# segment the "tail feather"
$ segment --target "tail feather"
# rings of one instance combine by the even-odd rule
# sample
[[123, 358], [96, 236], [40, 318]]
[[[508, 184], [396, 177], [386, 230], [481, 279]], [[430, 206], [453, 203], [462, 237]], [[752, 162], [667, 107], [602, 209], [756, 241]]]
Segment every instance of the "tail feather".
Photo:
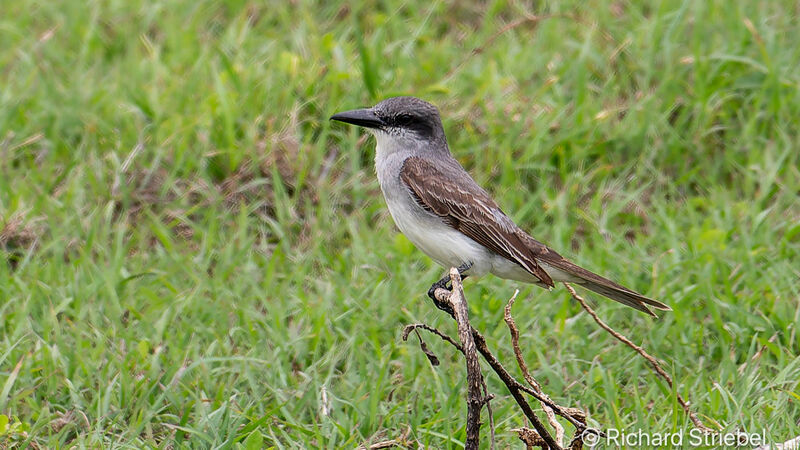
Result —
[[574, 277], [577, 284], [592, 291], [657, 318], [657, 315], [650, 310], [648, 306], [661, 310], [670, 311], [671, 309], [668, 305], [644, 296], [632, 290], [574, 264], [562, 258], [558, 261], [546, 261], [550, 264], [568, 273]]
[[662, 303], [648, 298], [629, 290], [622, 290], [600, 284], [590, 281], [584, 281], [577, 284], [599, 294], [643, 312], [657, 318], [657, 315], [648, 308], [647, 305], [663, 310], [670, 310], [670, 308]]

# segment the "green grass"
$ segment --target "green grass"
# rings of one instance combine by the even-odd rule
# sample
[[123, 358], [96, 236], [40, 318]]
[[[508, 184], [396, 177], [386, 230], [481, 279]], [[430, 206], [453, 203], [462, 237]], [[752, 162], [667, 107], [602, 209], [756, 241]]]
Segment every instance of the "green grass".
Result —
[[[0, 434], [0, 447], [354, 447], [403, 436], [411, 446], [457, 447], [465, 440], [464, 362], [440, 341], [427, 339], [444, 364], [432, 368], [416, 344], [399, 340], [403, 324], [423, 321], [454, 334], [453, 323], [432, 307], [424, 292], [443, 272], [395, 231], [371, 169], [375, 141], [326, 119], [332, 114], [398, 94], [413, 94], [439, 104], [453, 153], [521, 226], [577, 262], [669, 304], [675, 309], [657, 321], [596, 296], [601, 317], [665, 361], [677, 387], [703, 419], [728, 431], [766, 429], [769, 440], [782, 441], [800, 434], [800, 283], [800, 54], [797, 2], [600, 2], [543, 3], [533, 12], [557, 17], [494, 34], [525, 13], [516, 2], [390, 1], [358, 5], [307, 2], [112, 1], [4, 2], [0, 19], [0, 221], [0, 360], [0, 413], [12, 419]], [[586, 408], [593, 425], [661, 433], [691, 428], [667, 386], [652, 375], [644, 361], [600, 330], [562, 288], [549, 292], [489, 277], [465, 284], [473, 321], [516, 374], [501, 309], [516, 287], [523, 289], [514, 311], [529, 364], [556, 402]], [[520, 445], [510, 430], [524, 420], [498, 379], [489, 375], [500, 448]]]

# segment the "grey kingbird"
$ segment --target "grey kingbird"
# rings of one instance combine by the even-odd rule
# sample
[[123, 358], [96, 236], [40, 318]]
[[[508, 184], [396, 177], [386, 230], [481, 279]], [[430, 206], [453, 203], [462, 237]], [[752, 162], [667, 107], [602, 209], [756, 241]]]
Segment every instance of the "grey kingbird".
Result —
[[[656, 317], [647, 305], [663, 310], [671, 310], [668, 306], [585, 269], [569, 261], [519, 228], [501, 209], [485, 190], [481, 188], [450, 153], [438, 109], [429, 103], [414, 97], [393, 97], [385, 100], [370, 108], [353, 110], [334, 114], [330, 119], [367, 128], [377, 138], [375, 166], [379, 183], [390, 213], [400, 231], [418, 248], [445, 268], [457, 266], [462, 275], [476, 277], [491, 273], [502, 278], [535, 284], [545, 288], [554, 287], [554, 282], [571, 282]], [[445, 277], [432, 286], [428, 294], [432, 297], [436, 287], [444, 287], [449, 278]]]

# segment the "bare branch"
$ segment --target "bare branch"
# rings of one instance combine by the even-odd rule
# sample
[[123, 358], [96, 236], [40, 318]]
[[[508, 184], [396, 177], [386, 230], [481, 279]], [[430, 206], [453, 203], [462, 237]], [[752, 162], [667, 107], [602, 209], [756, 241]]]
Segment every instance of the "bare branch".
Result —
[[[536, 393], [520, 383], [510, 375], [497, 358], [492, 354], [487, 345], [484, 337], [475, 329], [471, 328], [472, 336], [478, 351], [504, 383], [515, 400], [522, 410], [526, 417], [531, 423], [542, 438], [547, 443], [548, 447], [554, 450], [561, 450], [561, 448], [555, 441], [539, 419], [538, 419], [522, 392], [528, 392], [536, 398], [540, 399]], [[437, 308], [447, 310], [448, 302], [450, 291], [440, 288], [435, 290], [434, 295]]]
[[[602, 321], [593, 309], [588, 304], [574, 289], [569, 283], [563, 283], [573, 298], [577, 300], [598, 325], [618, 340], [635, 351], [646, 360], [648, 361], [656, 374], [666, 381], [671, 389], [673, 386], [673, 380], [661, 366], [660, 362], [654, 357], [645, 351], [642, 347], [637, 345]], [[696, 428], [706, 433], [712, 433], [713, 430], [701, 422], [694, 412], [690, 408], [690, 403], [684, 399], [681, 395], [676, 393], [676, 398]]]
[[409, 333], [417, 329], [423, 329], [432, 333], [440, 337], [444, 341], [448, 342], [456, 348], [459, 352], [464, 353], [464, 350], [462, 346], [452, 338], [439, 330], [426, 324], [418, 323], [420, 324], [410, 324], [404, 327], [402, 334], [403, 341], [407, 341]]
[[[522, 355], [519, 343], [519, 331], [511, 314], [511, 309], [520, 290], [516, 290], [509, 300], [504, 310], [504, 319], [509, 328], [511, 336], [513, 350], [519, 367], [526, 382], [544, 398], [550, 400], [549, 396], [543, 392], [539, 383], [533, 377], [530, 373]], [[563, 446], [564, 436], [564, 428], [557, 420], [553, 408], [549, 407], [546, 402], [540, 402], [548, 418], [548, 421], [556, 432], [556, 441], [559, 446]]]
[[414, 331], [418, 339], [421, 349], [428, 359], [430, 363], [434, 366], [439, 366], [440, 362], [437, 356], [430, 350], [416, 328]]
[[526, 449], [530, 450], [536, 447], [547, 448], [547, 443], [543, 440], [541, 436], [533, 430], [524, 427], [510, 430], [517, 433], [519, 439], [526, 445]]
[[484, 397], [483, 398], [486, 405], [489, 422], [490, 430], [490, 450], [495, 450], [495, 428], [493, 415], [493, 411], [491, 405], [491, 401], [494, 397], [494, 394], [489, 394], [487, 386], [484, 377], [481, 377], [482, 386], [483, 392]]
[[481, 395], [482, 379], [480, 364], [472, 334], [472, 328], [469, 322], [467, 305], [464, 296], [461, 278], [457, 269], [452, 267], [450, 274], [452, 285], [452, 290], [448, 298], [450, 304], [452, 308], [457, 325], [459, 338], [462, 344], [466, 361], [467, 377], [468, 403], [465, 450], [478, 450], [480, 441], [480, 412], [484, 402]]
[[[449, 336], [437, 329], [424, 324], [411, 324], [404, 327], [402, 334], [402, 339], [406, 342], [411, 330], [417, 332], [418, 329], [423, 329], [432, 333], [438, 336], [455, 347], [459, 351], [464, 355], [464, 348]], [[489, 393], [484, 379], [481, 375], [481, 381], [483, 393], [483, 397], [482, 402], [486, 405], [490, 429], [490, 448], [494, 450], [495, 446], [495, 428], [492, 408], [491, 407], [491, 400], [495, 397]], [[427, 348], [422, 341], [418, 333], [417, 335], [421, 342], [421, 347], [430, 360]]]

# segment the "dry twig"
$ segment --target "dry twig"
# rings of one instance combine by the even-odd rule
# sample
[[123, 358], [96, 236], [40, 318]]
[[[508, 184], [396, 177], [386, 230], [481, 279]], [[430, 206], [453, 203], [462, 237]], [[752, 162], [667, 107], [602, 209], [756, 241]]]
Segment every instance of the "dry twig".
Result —
[[479, 446], [480, 426], [480, 412], [484, 402], [481, 394], [482, 380], [481, 368], [471, 330], [472, 328], [469, 322], [467, 306], [460, 277], [457, 268], [451, 268], [450, 275], [452, 283], [452, 289], [448, 299], [453, 311], [457, 325], [459, 338], [462, 344], [466, 361], [468, 393], [468, 403], [465, 450], [477, 450]]
[[[530, 373], [522, 355], [519, 343], [519, 331], [511, 314], [511, 309], [520, 290], [516, 290], [509, 300], [504, 310], [504, 319], [509, 328], [511, 336], [513, 350], [519, 367], [523, 374], [523, 377], [529, 385], [543, 397], [550, 401], [549, 396], [541, 389], [541, 385], [536, 381]], [[564, 428], [557, 420], [553, 409], [544, 402], [540, 402], [548, 418], [548, 421], [556, 432], [556, 441], [560, 447], [563, 445], [564, 437]], [[582, 429], [577, 429], [578, 433], [582, 432]]]
[[411, 331], [415, 331], [418, 329], [423, 329], [432, 333], [438, 336], [443, 340], [448, 342], [456, 348], [459, 352], [464, 353], [464, 350], [462, 346], [452, 338], [439, 330], [426, 324], [418, 323], [420, 324], [410, 324], [404, 327], [403, 331], [401, 336], [403, 341], [407, 341], [409, 335]]
[[[526, 417], [531, 423], [542, 438], [547, 444], [549, 448], [556, 450], [561, 449], [536, 415], [522, 392], [529, 393], [538, 399], [542, 396], [537, 396], [535, 391], [523, 385], [513, 378], [496, 357], [492, 354], [487, 345], [484, 337], [475, 329], [470, 327], [473, 339], [478, 351], [484, 358], [507, 387], [515, 400], [522, 410]], [[440, 288], [435, 291], [434, 295], [440, 304], [447, 305], [450, 291]]]
[[[419, 340], [422, 351], [434, 366], [438, 365], [438, 359], [428, 348], [417, 331], [419, 328], [430, 332], [438, 336], [443, 340], [454, 346], [461, 354], [465, 354], [463, 346], [450, 337], [439, 330], [426, 324], [410, 324], [404, 327], [401, 337], [406, 342], [412, 330], [415, 332]], [[483, 401], [486, 405], [490, 429], [490, 448], [493, 450], [495, 447], [495, 434], [493, 414], [491, 406], [491, 401], [495, 396], [489, 393], [484, 379], [481, 375], [481, 381], [483, 393]]]
[[[467, 428], [466, 448], [478, 448], [480, 425], [480, 410], [486, 403], [491, 427], [491, 444], [494, 449], [494, 427], [490, 401], [492, 397], [487, 390], [476, 354], [476, 349], [504, 383], [534, 429], [522, 428], [515, 430], [528, 448], [538, 447], [556, 450], [563, 449], [564, 429], [554, 416], [558, 415], [566, 419], [576, 427], [575, 435], [568, 445], [570, 450], [579, 450], [583, 448], [582, 434], [586, 429], [586, 414], [579, 409], [562, 407], [551, 400], [531, 374], [523, 358], [519, 344], [519, 331], [510, 312], [519, 291], [510, 298], [504, 312], [504, 319], [509, 328], [515, 357], [525, 380], [531, 387], [524, 385], [511, 376], [489, 349], [483, 336], [469, 323], [467, 306], [459, 273], [454, 267], [450, 272], [452, 290], [440, 288], [434, 292], [436, 306], [451, 314], [457, 323], [460, 343], [437, 329], [424, 324], [412, 324], [405, 327], [401, 336], [405, 342], [412, 330], [417, 334], [421, 348], [433, 365], [438, 365], [438, 358], [430, 351], [417, 330], [422, 329], [431, 332], [452, 345], [467, 358], [468, 397]], [[645, 358], [658, 376], [662, 378], [672, 388], [674, 382], [656, 358], [605, 323], [569, 283], [563, 283], [567, 289], [601, 328]], [[551, 435], [534, 413], [523, 393], [527, 393], [540, 402], [550, 424], [556, 431], [556, 439]], [[697, 428], [706, 433], [714, 431], [702, 423], [690, 408], [690, 403], [679, 394], [675, 394], [679, 403]]]
[[[656, 374], [666, 381], [670, 388], [673, 388], [673, 381], [669, 374], [662, 368], [660, 362], [654, 357], [645, 351], [642, 347], [637, 345], [602, 321], [597, 314], [588, 304], [574, 289], [569, 283], [563, 283], [573, 298], [577, 300], [598, 325], [618, 340], [635, 351], [646, 360], [648, 361]], [[713, 430], [701, 422], [694, 412], [690, 408], [690, 403], [683, 398], [679, 393], [676, 393], [677, 400], [691, 420], [696, 428], [706, 433], [711, 433]]]

